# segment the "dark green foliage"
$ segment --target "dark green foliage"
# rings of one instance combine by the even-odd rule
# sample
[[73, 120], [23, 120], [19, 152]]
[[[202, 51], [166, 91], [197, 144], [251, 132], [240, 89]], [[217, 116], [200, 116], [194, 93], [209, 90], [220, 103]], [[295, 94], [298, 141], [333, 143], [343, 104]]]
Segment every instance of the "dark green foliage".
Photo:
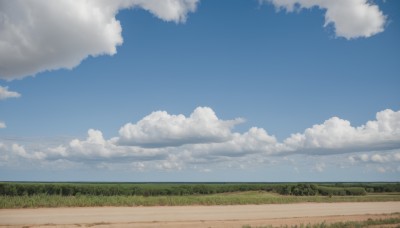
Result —
[[108, 196], [171, 196], [194, 195], [204, 195], [220, 193], [255, 191], [260, 191], [275, 192], [283, 195], [310, 196], [318, 195], [329, 196], [364, 195], [368, 192], [400, 192], [400, 183], [394, 183], [314, 183], [316, 184], [308, 183], [190, 183], [186, 184], [178, 183], [34, 183], [12, 182], [0, 182], [0, 195], [7, 196], [21, 196], [44, 195], [74, 196], [79, 195]]
[[279, 189], [278, 193], [284, 195], [308, 196], [318, 195], [329, 196], [335, 196], [358, 195], [366, 195], [366, 191], [364, 188], [360, 187], [339, 187], [323, 185], [309, 184], [297, 184], [295, 185], [291, 185], [283, 186], [283, 187]]
[[366, 193], [367, 193], [365, 189], [361, 187], [331, 187], [319, 186], [318, 189], [319, 194], [322, 195], [330, 196], [331, 195], [343, 196], [348, 195], [366, 195]]
[[284, 186], [277, 191], [279, 194], [286, 195], [307, 196], [318, 195], [318, 186], [314, 184], [310, 184], [306, 183], [308, 184], [298, 184], [288, 185]]
[[141, 196], [151, 196], [194, 195], [201, 195], [232, 192], [251, 191], [261, 191], [270, 190], [273, 188], [266, 188], [266, 184], [189, 184], [157, 183], [142, 184], [120, 183], [18, 183], [4, 182], [0, 184], [0, 195], [9, 196], [22, 196], [43, 195], [41, 194], [50, 195], [70, 196], [81, 195], [108, 196], [115, 196], [119, 195], [124, 196], [134, 195]]

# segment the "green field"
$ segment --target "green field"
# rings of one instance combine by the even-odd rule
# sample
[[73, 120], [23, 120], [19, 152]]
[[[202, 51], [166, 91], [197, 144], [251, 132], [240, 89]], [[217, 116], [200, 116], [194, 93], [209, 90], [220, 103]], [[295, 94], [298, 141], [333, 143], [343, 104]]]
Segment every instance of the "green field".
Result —
[[72, 196], [46, 195], [20, 196], [0, 196], [0, 208], [26, 208], [49, 207], [83, 207], [106, 206], [167, 206], [190, 205], [231, 205], [254, 204], [279, 204], [290, 203], [313, 202], [364, 202], [387, 201], [400, 201], [400, 193], [390, 194], [378, 193], [380, 194], [368, 194], [364, 196], [318, 196], [286, 196], [268, 192], [253, 192], [219, 193], [220, 194], [201, 195], [171, 196], [92, 196], [88, 195]]
[[190, 184], [174, 183], [50, 183], [29, 183], [1, 182], [0, 187], [0, 208], [25, 208], [48, 207], [82, 207], [105, 206], [153, 206], [200, 205], [230, 205], [253, 204], [275, 204], [309, 202], [363, 202], [386, 201], [400, 201], [400, 183], [281, 183], [217, 183], [194, 183]]

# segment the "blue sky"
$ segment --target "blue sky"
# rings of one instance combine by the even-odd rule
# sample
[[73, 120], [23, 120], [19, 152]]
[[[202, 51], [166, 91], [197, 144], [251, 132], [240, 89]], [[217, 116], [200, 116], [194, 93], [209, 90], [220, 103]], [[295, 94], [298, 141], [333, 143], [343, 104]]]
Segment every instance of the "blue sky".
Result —
[[[396, 1], [314, 1], [313, 6], [302, 0], [286, 1], [297, 6], [293, 11], [290, 4], [284, 5], [283, 1], [229, 0], [176, 0], [174, 4], [160, 0], [144, 1], [131, 0], [126, 3], [76, 3], [66, 0], [59, 6], [70, 7], [72, 14], [64, 14], [50, 1], [6, 1], [0, 0], [0, 21], [0, 41], [7, 45], [0, 46], [0, 99], [0, 180], [97, 181], [399, 181], [400, 163], [400, 76], [400, 55], [400, 4]], [[26, 16], [30, 12], [34, 19]]]

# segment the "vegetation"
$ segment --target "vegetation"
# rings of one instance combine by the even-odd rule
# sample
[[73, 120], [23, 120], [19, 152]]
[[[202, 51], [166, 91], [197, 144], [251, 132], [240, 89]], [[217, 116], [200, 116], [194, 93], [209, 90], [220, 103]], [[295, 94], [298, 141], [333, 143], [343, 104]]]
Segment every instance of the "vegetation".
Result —
[[361, 187], [347, 187], [320, 186], [313, 184], [299, 184], [295, 185], [288, 185], [280, 189], [279, 190], [278, 192], [283, 195], [309, 196], [316, 195], [332, 196], [335, 195], [339, 196], [354, 195], [366, 195], [367, 192], [366, 192], [365, 188]]
[[168, 196], [103, 196], [87, 195], [65, 196], [55, 195], [9, 196], [0, 196], [0, 208], [26, 208], [49, 207], [84, 207], [107, 206], [167, 206], [190, 205], [233, 205], [256, 204], [279, 204], [309, 202], [363, 202], [386, 201], [400, 201], [400, 193], [384, 194], [368, 194], [364, 196], [333, 196], [331, 197], [318, 195], [312, 196], [306, 196], [282, 195], [275, 193], [260, 191], [251, 191], [249, 192], [221, 193], [216, 194], [202, 195]]
[[[324, 222], [325, 223], [313, 224], [309, 224], [305, 225], [303, 224], [291, 226], [279, 226], [279, 228], [358, 228], [374, 226], [378, 226], [380, 227], [383, 225], [398, 225], [396, 226], [389, 226], [392, 227], [400, 227], [400, 217], [392, 217], [394, 218], [379, 219], [375, 219], [377, 220], [370, 219], [363, 221], [355, 221], [339, 222], [328, 224]], [[270, 225], [269, 226], [255, 227], [253, 227], [254, 228], [278, 228]], [[253, 228], [248, 225], [246, 225], [242, 227], [244, 228]]]
[[18, 182], [0, 182], [0, 208], [50, 207], [71, 207], [76, 206], [80, 207], [101, 206], [132, 206], [179, 205], [218, 205], [251, 204], [292, 203], [307, 202], [360, 202], [383, 201], [400, 201], [400, 183], [274, 183], [154, 183], [40, 183]]
[[131, 183], [8, 183], [4, 182], [0, 184], [0, 195], [13, 196], [28, 196], [45, 194], [46, 195], [74, 196], [79, 195], [110, 196], [166, 196], [201, 195], [232, 192], [255, 191], [272, 191], [274, 187], [264, 184], [185, 184], [163, 183], [145, 183], [141, 184]]
[[0, 195], [5, 196], [23, 196], [46, 195], [71, 196], [89, 195], [92, 196], [174, 196], [203, 195], [235, 192], [258, 191], [262, 191], [278, 193], [284, 195], [309, 196], [317, 195], [330, 196], [364, 195], [368, 193], [379, 193], [400, 192], [400, 183], [303, 183], [191, 183], [127, 183], [40, 183], [18, 182], [0, 182]]

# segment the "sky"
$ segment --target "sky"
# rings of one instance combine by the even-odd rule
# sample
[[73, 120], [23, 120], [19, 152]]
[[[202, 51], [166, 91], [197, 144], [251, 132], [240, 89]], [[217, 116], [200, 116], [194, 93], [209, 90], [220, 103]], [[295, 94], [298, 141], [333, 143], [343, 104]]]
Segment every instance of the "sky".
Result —
[[376, 181], [400, 181], [400, 2], [396, 0], [178, 0], [89, 0], [85, 1], [65, 0], [0, 0], [0, 181], [116, 181], [127, 182], [176, 181], [229, 182]]

